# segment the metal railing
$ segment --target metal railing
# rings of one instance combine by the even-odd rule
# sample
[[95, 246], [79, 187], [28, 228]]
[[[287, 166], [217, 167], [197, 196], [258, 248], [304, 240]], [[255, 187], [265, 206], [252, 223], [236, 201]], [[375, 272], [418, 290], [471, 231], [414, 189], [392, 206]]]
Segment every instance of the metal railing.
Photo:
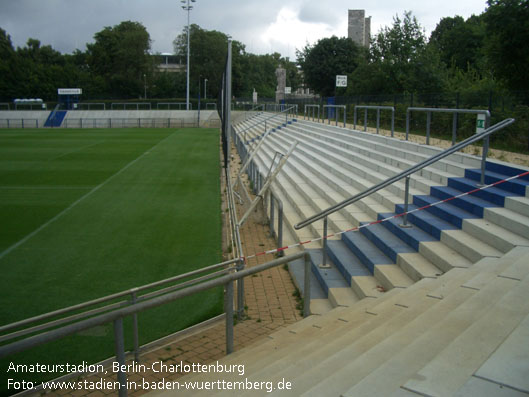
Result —
[[38, 128], [43, 126], [46, 119], [43, 119], [41, 124], [39, 127], [39, 119], [27, 119], [21, 118], [19, 119], [0, 119], [0, 128]]
[[[178, 106], [178, 110], [182, 110], [182, 108], [187, 106], [186, 102], [159, 102], [161, 103], [157, 103], [157, 109], [160, 109], [160, 106], [164, 107], [167, 106], [167, 110], [170, 110], [172, 105], [174, 105]], [[190, 101], [190, 105], [189, 110], [191, 110], [193, 109], [192, 104]], [[186, 110], [185, 107], [183, 110]]]
[[[312, 121], [314, 121], [315, 111], [316, 108], [317, 110], [317, 119], [319, 123], [320, 117], [320, 105], [308, 104], [307, 103], [304, 107], [304, 119], [306, 119], [307, 115], [307, 109], [311, 109], [312, 111]], [[310, 121], [310, 111], [308, 117]]]
[[[273, 238], [277, 236], [277, 248], [279, 249], [283, 247], [283, 205], [281, 200], [273, 194], [272, 190], [270, 188], [269, 192], [270, 202], [270, 217], [269, 221], [270, 227], [270, 234]], [[275, 232], [275, 202], [277, 202], [278, 211], [278, 220], [277, 222], [278, 226], [277, 235]], [[283, 251], [279, 251], [278, 255], [281, 257], [284, 253]]]
[[73, 109], [74, 110], [84, 110], [81, 108], [86, 107], [87, 109], [85, 110], [91, 110], [91, 107], [95, 107], [94, 106], [98, 107], [102, 107], [103, 108], [98, 110], [106, 110], [106, 106], [105, 103], [94, 103], [80, 102], [78, 103], [77, 104], [77, 108]]
[[[123, 109], [121, 110], [151, 110], [151, 103], [149, 102], [128, 102], [124, 103], [111, 103], [111, 110], [113, 110], [118, 107]], [[127, 109], [127, 105], [128, 106], [130, 107], [135, 105], [136, 109]], [[145, 109], [140, 109], [140, 106], [145, 106]]]
[[263, 137], [267, 132], [267, 125], [268, 121], [269, 121], [280, 116], [280, 115], [284, 113], [285, 115], [285, 124], [288, 123], [288, 118], [289, 114], [293, 111], [295, 107], [294, 106], [285, 109], [268, 117], [257, 122], [247, 127], [242, 130], [238, 131], [239, 135], [244, 132], [243, 138], [246, 143], [246, 132], [251, 129], [256, 127], [264, 123], [264, 130]]
[[[233, 294], [233, 282], [274, 267], [304, 258], [304, 316], [308, 316], [310, 312], [310, 255], [304, 251], [233, 273], [226, 274], [200, 283], [177, 290], [172, 290], [162, 295], [158, 295], [142, 301], [137, 300], [124, 307], [89, 318], [84, 318], [79, 321], [42, 333], [36, 334], [0, 347], [0, 359], [4, 357], [42, 345], [91, 328], [113, 322], [114, 326], [114, 341], [116, 358], [120, 365], [124, 369], [125, 359], [123, 321], [125, 317], [137, 315], [139, 312], [154, 308], [181, 298], [224, 285], [225, 292], [224, 297], [224, 305], [226, 325], [226, 350], [227, 354], [233, 353]], [[126, 373], [121, 370], [116, 374], [120, 385], [119, 396], [127, 396], [127, 380]], [[46, 314], [46, 318], [52, 314]], [[208, 267], [220, 266], [221, 264]]]
[[[233, 270], [227, 266], [239, 262], [238, 258], [217, 264], [159, 281], [106, 296], [54, 311], [6, 325], [0, 326], [0, 343], [25, 336], [35, 332], [39, 332], [76, 321], [85, 319], [120, 307], [127, 306], [162, 295], [177, 289], [219, 276]], [[135, 315], [133, 321], [134, 349], [135, 360], [138, 360], [140, 351], [138, 321]], [[167, 285], [205, 273], [209, 274], [178, 284], [169, 286]], [[159, 287], [165, 288], [155, 291], [151, 291], [143, 295], [138, 294]], [[68, 316], [45, 323], [41, 322], [65, 315]], [[108, 304], [107, 303], [129, 296], [129, 300], [122, 300]], [[223, 269], [213, 273], [207, 273], [218, 269]], [[85, 310], [79, 314], [79, 310]]]
[[354, 107], [354, 121], [353, 128], [356, 129], [357, 119], [357, 109], [364, 109], [364, 131], [367, 131], [367, 118], [369, 109], [376, 109], [377, 113], [376, 128], [377, 134], [379, 134], [380, 124], [380, 110], [391, 110], [391, 137], [394, 137], [395, 113], [395, 108], [392, 106], [370, 106], [358, 105]]
[[325, 113], [325, 109], [329, 110], [328, 111], [328, 115], [327, 116], [329, 125], [331, 122], [329, 112], [330, 108], [335, 110], [335, 114], [336, 126], [338, 126], [338, 111], [339, 109], [343, 109], [343, 123], [344, 129], [346, 126], [346, 105], [324, 105], [323, 108], [323, 113]]
[[457, 116], [459, 113], [464, 114], [481, 114], [485, 115], [485, 130], [490, 126], [490, 120], [491, 116], [489, 110], [463, 109], [436, 108], [408, 107], [406, 115], [406, 140], [408, 140], [410, 128], [410, 119], [412, 111], [417, 112], [427, 112], [427, 119], [426, 144], [429, 144], [430, 132], [431, 121], [431, 117], [432, 113], [453, 113], [452, 134], [452, 145], [455, 145], [457, 136]]
[[[431, 157], [422, 161], [402, 172], [385, 180], [366, 190], [328, 208], [300, 222], [293, 227], [297, 230], [307, 226], [323, 218], [325, 223], [328, 216], [339, 210], [356, 202], [390, 185], [399, 181], [404, 178], [408, 178], [405, 185], [405, 207], [404, 212], [407, 212], [409, 189], [409, 179], [412, 174], [456, 152], [473, 143], [483, 139], [487, 139], [491, 134], [504, 128], [511, 124], [516, 120], [512, 119], [506, 119], [500, 122], [480, 133], [470, 137], [459, 143]], [[481, 185], [484, 179], [485, 162], [486, 158], [482, 158], [482, 170]], [[326, 247], [326, 232], [323, 239], [324, 251]], [[404, 217], [403, 222], [406, 226], [406, 217]]]

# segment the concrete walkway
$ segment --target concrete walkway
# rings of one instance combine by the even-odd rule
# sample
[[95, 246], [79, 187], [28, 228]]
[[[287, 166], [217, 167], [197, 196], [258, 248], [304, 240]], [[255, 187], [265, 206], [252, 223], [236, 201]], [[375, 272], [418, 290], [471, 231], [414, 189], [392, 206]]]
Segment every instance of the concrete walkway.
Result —
[[[288, 271], [284, 267], [280, 266], [245, 279], [245, 319], [234, 326], [234, 351], [239, 350], [244, 347], [264, 339], [277, 330], [302, 319], [301, 311], [296, 308], [295, 287]], [[206, 364], [214, 362], [225, 356], [225, 321], [220, 320], [189, 335], [183, 336], [140, 356], [140, 364], [145, 364], [146, 368], [151, 368], [152, 364], [162, 362], [167, 365], [186, 364]], [[277, 242], [269, 236], [268, 227], [257, 217], [252, 215], [240, 231], [244, 253], [250, 255], [275, 248]], [[136, 372], [132, 371], [127, 374], [128, 382], [136, 382], [137, 388], [128, 390], [128, 396], [139, 396], [153, 390], [145, 390], [140, 386], [146, 382], [172, 381], [182, 376], [180, 373], [174, 374], [166, 372]], [[96, 397], [118, 394], [118, 390], [103, 390], [99, 388], [95, 390], [48, 390], [49, 395], [87, 396]], [[109, 370], [107, 375], [99, 374], [81, 379], [94, 385], [98, 382], [117, 382], [116, 374]], [[274, 256], [270, 254], [250, 259], [246, 265], [250, 267], [273, 260]], [[234, 151], [234, 173], [238, 169], [240, 160]], [[42, 390], [33, 396], [42, 395]]]

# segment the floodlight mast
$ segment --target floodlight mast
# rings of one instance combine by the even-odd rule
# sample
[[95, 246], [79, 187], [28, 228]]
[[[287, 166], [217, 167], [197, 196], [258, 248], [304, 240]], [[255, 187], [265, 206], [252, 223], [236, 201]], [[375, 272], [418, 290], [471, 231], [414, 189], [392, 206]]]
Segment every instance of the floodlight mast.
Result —
[[181, 7], [187, 11], [187, 63], [186, 72], [187, 76], [186, 97], [186, 110], [190, 110], [190, 104], [189, 100], [190, 94], [190, 11], [194, 8], [190, 4], [190, 2], [196, 2], [196, 0], [180, 0], [185, 5]]

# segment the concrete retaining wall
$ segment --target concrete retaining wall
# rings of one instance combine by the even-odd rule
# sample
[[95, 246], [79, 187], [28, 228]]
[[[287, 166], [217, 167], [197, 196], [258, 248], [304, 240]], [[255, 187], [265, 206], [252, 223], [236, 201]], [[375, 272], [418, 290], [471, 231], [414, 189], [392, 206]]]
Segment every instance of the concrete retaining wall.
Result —
[[[147, 127], [151, 126], [156, 127], [163, 127], [196, 126], [198, 118], [198, 111], [161, 110], [72, 110], [67, 113], [62, 125], [62, 127], [88, 127], [92, 126], [97, 127], [132, 127], [136, 126]], [[9, 120], [9, 127], [15, 128], [20, 127], [30, 128], [43, 127], [51, 111], [0, 111], [0, 127], [6, 128]], [[216, 127], [220, 126], [220, 119], [216, 110], [201, 110], [200, 115], [200, 127]]]

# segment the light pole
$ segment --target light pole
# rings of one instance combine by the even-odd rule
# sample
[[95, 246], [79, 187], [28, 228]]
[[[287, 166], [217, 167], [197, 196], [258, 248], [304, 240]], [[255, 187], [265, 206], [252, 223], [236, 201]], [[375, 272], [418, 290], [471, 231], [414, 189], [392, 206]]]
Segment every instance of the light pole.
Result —
[[143, 75], [144, 79], [144, 99], [148, 98], [146, 96], [146, 74]]
[[207, 99], [207, 85], [208, 79], [206, 79], [208, 78], [204, 79], [204, 99]]
[[186, 110], [189, 110], [189, 101], [190, 79], [190, 11], [194, 8], [190, 4], [190, 2], [196, 2], [196, 0], [180, 0], [185, 5], [181, 7], [188, 12], [187, 18], [187, 66], [186, 71], [187, 77], [186, 100]]

